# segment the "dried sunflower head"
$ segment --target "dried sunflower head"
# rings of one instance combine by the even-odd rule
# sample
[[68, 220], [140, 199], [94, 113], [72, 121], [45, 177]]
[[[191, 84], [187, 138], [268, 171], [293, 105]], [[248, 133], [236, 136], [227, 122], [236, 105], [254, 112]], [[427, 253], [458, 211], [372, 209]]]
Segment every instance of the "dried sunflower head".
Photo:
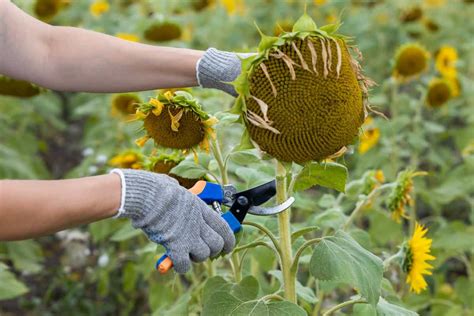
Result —
[[215, 0], [194, 0], [193, 2], [192, 0], [191, 7], [196, 11], [201, 11], [211, 6], [215, 3]]
[[394, 67], [393, 72], [394, 77], [401, 81], [405, 81], [416, 77], [424, 72], [428, 69], [428, 63], [430, 56], [428, 51], [422, 46], [418, 44], [414, 43], [410, 43], [401, 46], [398, 50], [395, 57], [395, 63]]
[[203, 149], [207, 151], [209, 148], [208, 137], [215, 137], [213, 126], [217, 121], [217, 119], [208, 115], [194, 97], [189, 93], [182, 91], [168, 92], [160, 93], [156, 98], [151, 98], [149, 102], [140, 104], [137, 110], [136, 117], [143, 120], [143, 127], [147, 134], [136, 142], [139, 145], [143, 145], [148, 139], [152, 138], [156, 144], [163, 147], [188, 150], [198, 145]]
[[185, 157], [175, 154], [160, 154], [162, 155], [151, 157], [150, 162], [148, 168], [151, 171], [158, 173], [165, 174], [176, 179], [180, 185], [188, 189], [192, 187], [195, 183], [202, 179], [191, 179], [182, 177], [169, 172], [182, 161]]
[[122, 94], [118, 94], [113, 97], [111, 103], [112, 109], [112, 113], [124, 116], [132, 115], [136, 113], [136, 110], [142, 101], [138, 95], [131, 93], [124, 93]]
[[339, 25], [330, 25], [319, 28], [309, 16], [305, 14], [294, 24], [292, 32], [284, 32], [277, 37], [262, 36], [258, 54], [242, 61], [242, 72], [233, 85], [239, 94], [232, 112], [241, 114], [248, 130], [247, 141], [249, 136], [264, 151], [282, 161], [302, 163], [313, 160], [322, 160], [344, 150], [345, 146], [353, 142], [358, 136], [360, 127], [365, 119], [368, 107], [367, 94], [371, 81], [362, 75], [361, 67], [349, 52], [348, 38], [336, 33]]
[[431, 107], [436, 108], [441, 106], [445, 104], [453, 95], [451, 84], [447, 79], [435, 78], [430, 81], [426, 98], [426, 104]]
[[155, 42], [163, 42], [167, 41], [176, 40], [180, 38], [182, 34], [182, 30], [181, 26], [173, 22], [168, 21], [164, 21], [164, 22], [153, 24], [146, 29], [144, 33], [145, 39]]
[[111, 158], [108, 163], [110, 166], [119, 168], [140, 169], [142, 169], [144, 164], [144, 159], [143, 155], [139, 152], [134, 150], [127, 150], [125, 151], [120, 153]]
[[35, 96], [42, 92], [42, 88], [35, 85], [26, 81], [21, 80], [17, 80], [4, 76], [0, 75], [0, 95], [5, 95], [18, 97], [27, 98]]

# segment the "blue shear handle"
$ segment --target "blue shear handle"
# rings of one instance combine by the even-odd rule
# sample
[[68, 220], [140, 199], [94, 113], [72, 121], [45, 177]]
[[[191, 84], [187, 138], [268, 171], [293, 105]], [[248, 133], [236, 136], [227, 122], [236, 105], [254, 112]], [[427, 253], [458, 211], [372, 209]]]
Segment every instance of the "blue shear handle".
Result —
[[[231, 212], [227, 212], [221, 215], [221, 217], [227, 222], [229, 226], [235, 234], [241, 230], [241, 224]], [[170, 266], [169, 262], [170, 260], [167, 254], [165, 254], [160, 258], [158, 259], [155, 265], [155, 269], [161, 271], [159, 272], [163, 274], [166, 273], [172, 266], [172, 261]]]

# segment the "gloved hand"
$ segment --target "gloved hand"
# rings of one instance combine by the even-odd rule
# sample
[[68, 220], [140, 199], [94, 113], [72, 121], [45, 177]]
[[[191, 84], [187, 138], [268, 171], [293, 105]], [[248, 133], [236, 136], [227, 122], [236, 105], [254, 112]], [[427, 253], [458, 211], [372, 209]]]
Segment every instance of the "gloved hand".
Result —
[[198, 62], [197, 67], [197, 79], [200, 86], [204, 88], [213, 88], [221, 90], [233, 96], [238, 96], [233, 86], [227, 83], [235, 80], [241, 72], [241, 58], [246, 58], [255, 54], [240, 54], [222, 51], [213, 48], [209, 48]]
[[173, 262], [175, 271], [179, 273], [186, 273], [191, 267], [191, 261], [199, 262], [218, 255], [222, 252], [229, 253], [235, 245], [235, 237], [227, 223], [213, 210], [198, 197], [179, 185], [175, 179], [165, 175], [138, 170], [126, 169], [115, 169], [110, 171], [119, 174], [122, 180], [122, 201], [120, 210], [116, 217], [125, 217], [130, 218], [134, 227], [142, 229], [151, 241], [158, 243], [164, 246]]

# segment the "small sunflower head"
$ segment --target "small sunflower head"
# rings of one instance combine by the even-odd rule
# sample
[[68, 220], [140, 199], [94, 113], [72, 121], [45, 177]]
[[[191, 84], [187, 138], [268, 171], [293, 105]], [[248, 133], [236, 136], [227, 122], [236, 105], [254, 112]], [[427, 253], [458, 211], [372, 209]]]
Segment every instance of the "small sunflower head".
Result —
[[455, 78], [457, 75], [456, 64], [458, 57], [457, 51], [454, 47], [450, 46], [444, 46], [440, 48], [436, 54], [436, 58], [435, 65], [436, 68], [442, 76], [449, 78]]
[[430, 254], [431, 248], [432, 240], [426, 237], [427, 229], [420, 224], [416, 223], [414, 232], [410, 240], [405, 243], [402, 247], [403, 258], [401, 263], [402, 269], [407, 275], [406, 278], [406, 283], [410, 285], [410, 291], [414, 292], [418, 294], [427, 288], [427, 284], [424, 275], [431, 275], [433, 267], [426, 261], [431, 261], [436, 258]]
[[406, 206], [411, 206], [413, 202], [411, 195], [414, 188], [413, 182], [413, 178], [417, 176], [426, 175], [426, 172], [417, 172], [410, 170], [406, 170], [399, 173], [395, 182], [395, 186], [392, 191], [388, 197], [387, 204], [388, 208], [391, 213], [392, 219], [398, 223], [400, 223], [402, 218], [408, 218], [405, 210]]
[[367, 117], [362, 127], [363, 131], [360, 137], [359, 148], [358, 146], [358, 151], [360, 154], [364, 154], [372, 148], [378, 144], [380, 137], [380, 130], [378, 127], [374, 126], [373, 119], [372, 117]]
[[201, 11], [206, 9], [213, 5], [215, 2], [215, 0], [194, 0], [196, 1], [192, 1], [191, 6], [195, 11]]
[[125, 93], [121, 94], [118, 94], [113, 97], [111, 102], [112, 110], [112, 114], [118, 114], [123, 116], [127, 116], [135, 114], [138, 107], [142, 101], [138, 95], [130, 93]]
[[451, 84], [447, 79], [435, 78], [430, 81], [426, 98], [426, 103], [429, 107], [436, 108], [440, 107], [446, 103], [453, 95]]
[[430, 56], [429, 52], [422, 46], [418, 44], [413, 43], [409, 43], [401, 46], [398, 50], [395, 57], [395, 62], [393, 72], [394, 77], [401, 81], [405, 81], [411, 79], [420, 75], [428, 69], [428, 63]]
[[0, 95], [5, 95], [23, 98], [27, 98], [35, 96], [42, 92], [42, 88], [35, 85], [26, 81], [18, 80], [13, 79], [5, 76], [0, 75]]
[[144, 33], [144, 38], [150, 41], [155, 42], [163, 42], [180, 39], [182, 35], [182, 29], [180, 25], [176, 23], [169, 21], [164, 21], [164, 22], [153, 24], [146, 29]]
[[423, 23], [427, 30], [434, 33], [435, 32], [439, 31], [440, 27], [438, 23], [437, 23], [431, 19], [426, 18], [426, 19], [423, 20]]
[[183, 156], [176, 154], [160, 154], [162, 155], [151, 157], [150, 162], [148, 168], [151, 171], [162, 174], [165, 174], [177, 180], [180, 185], [188, 189], [192, 187], [195, 183], [202, 179], [191, 179], [182, 177], [172, 173], [170, 171], [181, 162], [184, 158]]
[[402, 13], [400, 17], [400, 21], [403, 23], [409, 23], [414, 22], [420, 20], [423, 16], [423, 12], [422, 8], [418, 6], [414, 6], [414, 7], [408, 9], [402, 12]]
[[367, 195], [386, 181], [385, 180], [384, 174], [382, 170], [378, 169], [379, 170], [370, 170], [364, 173], [363, 177], [362, 178], [363, 185], [362, 194]]
[[156, 98], [151, 98], [149, 102], [140, 104], [136, 113], [137, 118], [143, 120], [143, 127], [147, 134], [136, 143], [142, 146], [148, 139], [152, 138], [156, 144], [163, 147], [188, 150], [198, 145], [203, 149], [208, 151], [209, 147], [208, 137], [215, 137], [213, 125], [218, 122], [216, 118], [210, 116], [202, 110], [202, 107], [192, 95], [183, 91], [168, 91], [159, 94]]
[[120, 153], [111, 158], [108, 163], [112, 167], [120, 168], [137, 169], [142, 169], [144, 165], [144, 159], [143, 155], [139, 152], [134, 150], [127, 150]]
[[37, 0], [34, 7], [34, 12], [36, 16], [40, 19], [44, 21], [49, 21], [60, 12], [60, 10], [70, 2], [69, 0]]

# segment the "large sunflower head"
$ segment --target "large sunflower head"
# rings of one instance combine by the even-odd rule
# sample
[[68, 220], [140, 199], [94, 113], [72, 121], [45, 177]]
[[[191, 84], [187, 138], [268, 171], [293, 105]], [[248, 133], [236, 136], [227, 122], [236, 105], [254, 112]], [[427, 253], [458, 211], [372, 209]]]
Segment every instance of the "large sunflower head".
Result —
[[258, 54], [243, 60], [241, 74], [233, 84], [239, 94], [233, 109], [234, 113], [241, 114], [248, 130], [248, 135], [264, 151], [282, 161], [302, 163], [313, 160], [322, 160], [344, 150], [345, 146], [353, 142], [359, 134], [359, 128], [365, 119], [368, 107], [367, 96], [370, 81], [362, 75], [361, 68], [357, 61], [350, 55], [346, 37], [336, 33], [339, 25], [330, 25], [319, 28], [309, 16], [305, 14], [295, 23], [291, 32], [283, 32], [277, 37], [262, 36]]
[[164, 22], [152, 24], [145, 30], [144, 34], [144, 38], [150, 41], [157, 42], [164, 42], [174, 40], [176, 40], [180, 38], [182, 34], [182, 29], [180, 25], [176, 23], [169, 21], [164, 21]]
[[411, 195], [414, 187], [413, 184], [413, 178], [417, 176], [426, 175], [426, 172], [418, 171], [406, 170], [399, 173], [396, 180], [395, 186], [392, 191], [388, 197], [387, 204], [388, 208], [391, 213], [392, 219], [398, 223], [400, 223], [402, 218], [408, 218], [405, 210], [406, 206], [411, 206], [413, 202]]
[[418, 294], [428, 286], [424, 278], [424, 275], [431, 275], [433, 267], [426, 262], [436, 259], [430, 253], [432, 240], [426, 237], [427, 229], [420, 224], [416, 223], [414, 232], [410, 240], [406, 242], [402, 249], [404, 253], [404, 257], [402, 261], [402, 269], [407, 274], [406, 283], [410, 285], [410, 290]]
[[154, 139], [155, 144], [163, 147], [179, 149], [190, 149], [198, 145], [203, 149], [207, 151], [209, 148], [209, 137], [215, 137], [213, 126], [218, 120], [203, 111], [201, 106], [193, 96], [187, 92], [181, 91], [168, 91], [160, 94], [155, 98], [151, 98], [149, 102], [140, 104], [136, 114], [137, 118], [143, 120], [143, 127], [146, 132], [146, 136], [138, 140], [137, 144], [142, 145], [150, 138]]
[[398, 79], [402, 81], [412, 79], [416, 77], [424, 72], [428, 69], [429, 53], [424, 47], [418, 44], [414, 43], [410, 43], [401, 46], [398, 50], [395, 57], [395, 62], [393, 71], [393, 75]]
[[442, 46], [436, 54], [436, 60], [435, 64], [436, 68], [444, 77], [453, 78], [457, 77], [456, 64], [458, 57], [457, 50], [451, 46]]
[[192, 187], [195, 183], [202, 179], [195, 179], [185, 178], [169, 172], [182, 161], [185, 157], [175, 154], [160, 154], [162, 155], [155, 156], [150, 158], [149, 170], [154, 172], [168, 175], [174, 178], [178, 181], [180, 185], [188, 189]]
[[142, 169], [144, 165], [144, 156], [140, 152], [133, 150], [126, 150], [116, 155], [109, 160], [108, 164], [113, 167], [119, 168], [138, 169]]
[[124, 116], [132, 115], [135, 114], [138, 107], [142, 101], [138, 95], [131, 93], [124, 93], [122, 94], [118, 94], [113, 97], [111, 103], [112, 109], [112, 113]]
[[35, 85], [26, 81], [21, 80], [17, 80], [4, 76], [0, 75], [0, 95], [5, 95], [24, 98], [34, 97], [42, 92], [42, 88]]
[[445, 104], [453, 95], [451, 84], [447, 79], [435, 78], [430, 81], [426, 98], [426, 104], [431, 107], [436, 108], [441, 106]]

